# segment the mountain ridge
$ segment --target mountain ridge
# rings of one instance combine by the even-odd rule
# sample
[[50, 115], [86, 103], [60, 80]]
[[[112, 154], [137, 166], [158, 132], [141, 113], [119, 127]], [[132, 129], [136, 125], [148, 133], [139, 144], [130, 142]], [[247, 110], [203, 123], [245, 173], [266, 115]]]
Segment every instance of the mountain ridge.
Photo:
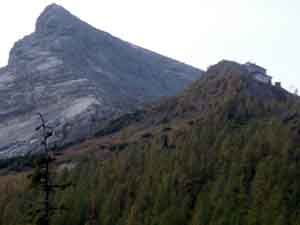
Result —
[[203, 71], [123, 41], [105, 32], [98, 30], [79, 19], [60, 6], [56, 5], [49, 5], [37, 20], [35, 32], [16, 42], [10, 53], [8, 65], [0, 70], [0, 97], [5, 100], [0, 103], [0, 117], [3, 122], [0, 126], [0, 158], [26, 154], [34, 149], [38, 149], [38, 135], [33, 131], [38, 122], [35, 115], [39, 112], [44, 114], [47, 121], [57, 129], [55, 140], [61, 145], [84, 139], [92, 134], [97, 130], [97, 126], [106, 118], [115, 116], [163, 96], [169, 96], [175, 94], [201, 75]]
[[[236, 124], [232, 126], [242, 126], [255, 121], [271, 121], [273, 118], [287, 124], [300, 121], [300, 98], [282, 88], [269, 83], [265, 83], [257, 80], [255, 76], [248, 71], [246, 65], [230, 61], [222, 61], [212, 66], [201, 77], [178, 95], [169, 97], [147, 105], [141, 109], [124, 115], [112, 120], [107, 120], [99, 130], [94, 138], [68, 149], [76, 149], [80, 152], [90, 151], [95, 152], [101, 152], [103, 149], [108, 150], [121, 148], [123, 150], [131, 145], [150, 143], [153, 141], [167, 138], [170, 146], [172, 146], [171, 142], [176, 141], [178, 134], [189, 133], [189, 131], [198, 127], [206, 127], [210, 124], [223, 130], [225, 125]], [[297, 135], [300, 131], [297, 125], [292, 125], [293, 135]]]

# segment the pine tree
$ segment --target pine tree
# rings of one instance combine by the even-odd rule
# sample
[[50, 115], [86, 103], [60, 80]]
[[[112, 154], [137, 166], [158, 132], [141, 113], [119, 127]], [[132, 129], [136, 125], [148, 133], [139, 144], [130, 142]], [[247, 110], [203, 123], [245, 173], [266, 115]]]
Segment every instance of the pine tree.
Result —
[[294, 95], [298, 96], [299, 89], [298, 91], [297, 87], [294, 92]]

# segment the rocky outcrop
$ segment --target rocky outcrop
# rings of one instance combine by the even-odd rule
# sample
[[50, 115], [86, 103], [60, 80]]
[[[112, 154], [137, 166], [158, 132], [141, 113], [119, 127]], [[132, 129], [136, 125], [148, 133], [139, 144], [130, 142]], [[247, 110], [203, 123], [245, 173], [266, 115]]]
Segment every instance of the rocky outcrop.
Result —
[[47, 7], [37, 20], [35, 32], [17, 42], [11, 51], [8, 65], [0, 70], [0, 158], [7, 158], [26, 154], [39, 149], [39, 137], [34, 128], [39, 124], [36, 114], [38, 112], [42, 113], [51, 126], [55, 127], [55, 140], [61, 146], [82, 140], [97, 131], [97, 126], [105, 119], [128, 111], [146, 102], [152, 101], [160, 97], [173, 95], [200, 76], [202, 71], [187, 65], [131, 44], [96, 29], [81, 20], [60, 6], [54, 4]]

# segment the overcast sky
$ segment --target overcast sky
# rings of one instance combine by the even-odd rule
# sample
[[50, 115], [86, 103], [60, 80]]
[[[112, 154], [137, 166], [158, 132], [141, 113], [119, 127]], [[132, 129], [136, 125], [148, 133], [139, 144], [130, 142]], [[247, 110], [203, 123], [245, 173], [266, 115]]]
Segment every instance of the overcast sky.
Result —
[[[95, 27], [108, 32], [125, 40], [200, 68], [205, 69], [210, 65], [214, 64], [223, 59], [234, 60], [243, 63], [247, 61], [252, 61], [268, 69], [268, 73], [273, 76], [275, 80], [280, 80], [287, 88], [292, 89], [296, 87], [300, 88], [300, 67], [299, 63], [300, 45], [300, 0], [294, 0], [125, 0], [86, 0], [82, 1], [68, 0], [56, 0], [56, 3], [61, 5], [82, 19]], [[6, 65], [9, 52], [14, 42], [33, 31], [36, 19], [44, 8], [54, 1], [42, 0], [2, 0], [0, 10], [0, 23], [1, 31], [0, 48], [0, 66]]]

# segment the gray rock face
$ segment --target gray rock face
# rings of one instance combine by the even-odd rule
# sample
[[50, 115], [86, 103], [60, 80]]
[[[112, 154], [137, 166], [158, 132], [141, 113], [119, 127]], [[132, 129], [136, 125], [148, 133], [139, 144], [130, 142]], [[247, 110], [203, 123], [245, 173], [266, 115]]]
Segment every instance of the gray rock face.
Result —
[[146, 102], [154, 100], [160, 97], [173, 95], [200, 76], [202, 71], [187, 65], [123, 41], [107, 33], [96, 29], [76, 17], [60, 6], [54, 4], [47, 7], [37, 20], [35, 32], [17, 42], [11, 51], [8, 65], [0, 70], [0, 158], [8, 158], [27, 154], [39, 150], [39, 135], [35, 132], [35, 128], [39, 123], [36, 112], [43, 113], [49, 124], [55, 128], [55, 141], [61, 146], [82, 140], [95, 132], [99, 124], [109, 117], [123, 113]]

